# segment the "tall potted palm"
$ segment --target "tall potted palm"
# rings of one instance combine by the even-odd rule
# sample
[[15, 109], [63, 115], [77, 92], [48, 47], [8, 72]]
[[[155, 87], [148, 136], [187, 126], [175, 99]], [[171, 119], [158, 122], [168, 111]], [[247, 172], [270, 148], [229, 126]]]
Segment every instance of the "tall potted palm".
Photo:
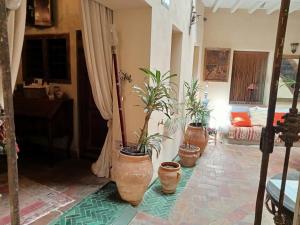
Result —
[[199, 95], [200, 89], [198, 80], [193, 80], [190, 84], [185, 81], [186, 94], [185, 92], [186, 100], [186, 110], [191, 122], [187, 127], [186, 134], [189, 138], [189, 144], [197, 146], [201, 149], [201, 154], [203, 153], [207, 145], [208, 141], [208, 134], [206, 129], [208, 122], [210, 111], [205, 104], [203, 104]]
[[145, 117], [143, 126], [138, 134], [137, 132], [137, 142], [135, 145], [127, 146], [123, 146], [119, 155], [119, 160], [115, 168], [116, 182], [119, 193], [122, 199], [134, 205], [138, 205], [142, 200], [145, 192], [152, 178], [153, 173], [152, 158], [152, 152], [155, 151], [159, 155], [161, 148], [161, 142], [165, 136], [158, 133], [152, 134], [148, 134], [148, 127], [149, 121], [153, 112], [163, 112], [166, 116], [170, 117], [170, 112], [172, 107], [171, 98], [173, 90], [169, 79], [177, 75], [172, 75], [168, 72], [164, 74], [157, 70], [155, 72], [148, 69], [141, 69], [146, 77], [149, 78], [149, 83], [145, 83], [143, 89], [134, 85], [134, 90], [140, 98], [144, 106]]

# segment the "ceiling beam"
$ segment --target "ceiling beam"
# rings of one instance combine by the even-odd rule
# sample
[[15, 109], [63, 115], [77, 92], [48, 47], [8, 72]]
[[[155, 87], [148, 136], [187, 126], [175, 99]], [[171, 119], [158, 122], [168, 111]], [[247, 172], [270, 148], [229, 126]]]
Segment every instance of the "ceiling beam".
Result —
[[214, 13], [217, 12], [217, 11], [223, 2], [223, 0], [216, 0], [214, 6], [213, 5], [213, 10], [212, 10]]
[[236, 0], [236, 1], [232, 8], [231, 9], [231, 13], [235, 13], [239, 8], [243, 2], [243, 0]]
[[253, 5], [248, 11], [249, 14], [252, 14], [264, 4], [264, 1], [256, 1]]
[[267, 14], [270, 15], [276, 11], [280, 9], [280, 2], [278, 3], [273, 4], [270, 8], [266, 9]]
[[291, 14], [296, 11], [300, 10], [300, 3], [296, 4], [298, 5], [294, 4], [291, 4], [289, 12]]

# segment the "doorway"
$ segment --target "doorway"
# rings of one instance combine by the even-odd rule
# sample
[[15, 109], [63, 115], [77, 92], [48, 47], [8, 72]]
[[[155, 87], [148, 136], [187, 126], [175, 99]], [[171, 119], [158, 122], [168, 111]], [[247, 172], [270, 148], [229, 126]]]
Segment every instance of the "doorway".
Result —
[[180, 80], [181, 66], [182, 46], [182, 33], [178, 28], [173, 25], [172, 32], [171, 51], [170, 69], [170, 73], [173, 74], [177, 74], [177, 76], [171, 78], [171, 82], [175, 84], [175, 90], [176, 90], [174, 98], [175, 97], [177, 100], [179, 96], [179, 88]]
[[88, 75], [85, 58], [83, 44], [82, 35], [81, 31], [76, 31], [77, 49], [77, 66], [78, 88], [78, 94], [79, 132], [79, 147], [80, 157], [85, 158], [97, 159], [101, 152], [102, 147], [104, 144], [108, 130], [107, 125], [107, 121], [103, 119], [94, 101]]

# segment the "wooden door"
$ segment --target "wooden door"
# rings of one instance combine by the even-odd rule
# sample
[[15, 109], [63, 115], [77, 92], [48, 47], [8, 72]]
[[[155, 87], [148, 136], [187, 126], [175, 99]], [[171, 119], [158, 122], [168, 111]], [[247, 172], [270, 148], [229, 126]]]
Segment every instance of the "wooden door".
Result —
[[263, 103], [265, 87], [265, 83], [267, 68], [269, 53], [267, 52], [243, 51], [234, 51], [232, 70], [231, 84], [230, 95], [230, 103], [235, 104], [261, 104]]
[[96, 159], [99, 157], [103, 144], [104, 144], [108, 129], [107, 128], [107, 121], [103, 119], [100, 113], [95, 104], [93, 97], [88, 75], [84, 53], [81, 31], [77, 31], [77, 65], [78, 87], [78, 96], [79, 118], [79, 136], [80, 156], [82, 157]]

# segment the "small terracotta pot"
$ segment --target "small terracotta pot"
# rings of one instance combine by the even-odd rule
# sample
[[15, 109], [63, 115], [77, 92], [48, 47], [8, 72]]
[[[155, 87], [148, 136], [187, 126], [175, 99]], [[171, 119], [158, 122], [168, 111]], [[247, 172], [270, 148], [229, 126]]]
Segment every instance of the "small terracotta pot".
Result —
[[179, 163], [173, 162], [162, 162], [160, 166], [158, 172], [159, 179], [162, 186], [162, 190], [165, 194], [169, 194], [177, 192], [176, 191], [177, 186], [181, 178], [181, 167]]
[[201, 151], [199, 147], [195, 146], [191, 146], [191, 148], [185, 146], [185, 145], [181, 145], [178, 154], [180, 158], [180, 164], [184, 167], [191, 167], [195, 166], [196, 162], [199, 157]]
[[194, 145], [200, 148], [201, 150], [199, 157], [201, 156], [201, 155], [204, 151], [208, 143], [208, 133], [206, 129], [204, 127], [200, 126], [196, 126], [196, 124], [190, 124], [188, 127], [186, 132], [188, 137], [189, 137], [189, 143], [192, 145]]
[[123, 200], [129, 202], [131, 205], [136, 206], [141, 202], [146, 191], [151, 181], [153, 173], [153, 168], [151, 159], [148, 155], [138, 156], [133, 156], [124, 154], [120, 152], [119, 158], [114, 168], [114, 172], [115, 176], [116, 184], [120, 195]]

